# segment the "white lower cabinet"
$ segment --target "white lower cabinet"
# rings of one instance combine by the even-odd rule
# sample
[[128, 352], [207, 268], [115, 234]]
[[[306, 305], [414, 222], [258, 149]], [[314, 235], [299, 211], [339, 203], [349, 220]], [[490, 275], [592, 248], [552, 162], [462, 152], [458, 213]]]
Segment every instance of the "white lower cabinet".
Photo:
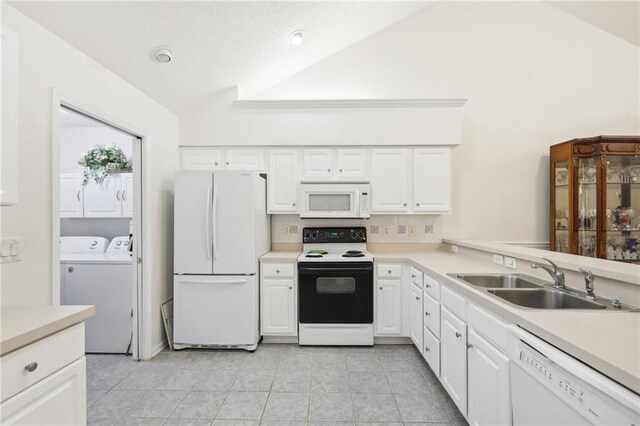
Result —
[[422, 348], [423, 328], [423, 318], [422, 289], [415, 286], [416, 285], [411, 284], [411, 303], [410, 308], [411, 314], [410, 337], [413, 342], [421, 353], [423, 352]]
[[468, 366], [468, 420], [471, 425], [507, 425], [511, 423], [510, 406], [509, 375], [509, 358], [500, 352], [480, 336], [473, 329], [469, 329]]
[[423, 356], [429, 365], [436, 376], [440, 378], [440, 340], [434, 336], [432, 332], [425, 326], [423, 330]]
[[262, 273], [260, 289], [260, 302], [261, 332], [262, 336], [297, 336], [297, 293], [294, 263], [287, 264], [265, 263], [262, 266]]
[[466, 324], [443, 306], [441, 308], [441, 334], [440, 338], [441, 348], [440, 377], [442, 384], [463, 415], [467, 415], [467, 335]]
[[375, 320], [375, 335], [385, 336], [392, 335], [401, 335], [402, 331], [402, 283], [401, 279], [379, 279], [377, 281], [377, 287], [375, 307], [376, 307]]
[[51, 375], [1, 404], [2, 417], [0, 422], [4, 425], [81, 425], [86, 424], [86, 366], [85, 357]]

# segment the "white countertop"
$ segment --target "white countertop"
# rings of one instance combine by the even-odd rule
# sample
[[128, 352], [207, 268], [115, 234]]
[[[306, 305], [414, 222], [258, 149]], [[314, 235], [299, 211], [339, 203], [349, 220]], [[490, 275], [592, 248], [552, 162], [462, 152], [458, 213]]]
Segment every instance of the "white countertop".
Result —
[[301, 251], [271, 251], [260, 257], [260, 261], [265, 262], [296, 262], [298, 257], [301, 253]]
[[386, 249], [379, 250], [371, 249], [377, 262], [394, 262], [409, 263], [463, 295], [473, 302], [509, 322], [520, 326], [636, 392], [640, 394], [640, 312], [628, 312], [608, 310], [549, 310], [517, 308], [486, 292], [447, 275], [447, 273], [505, 273], [504, 268], [500, 269], [489, 263], [467, 258], [460, 254], [437, 251], [419, 251], [393, 252]]
[[0, 357], [14, 351], [83, 321], [95, 314], [95, 306], [8, 306], [0, 306]]

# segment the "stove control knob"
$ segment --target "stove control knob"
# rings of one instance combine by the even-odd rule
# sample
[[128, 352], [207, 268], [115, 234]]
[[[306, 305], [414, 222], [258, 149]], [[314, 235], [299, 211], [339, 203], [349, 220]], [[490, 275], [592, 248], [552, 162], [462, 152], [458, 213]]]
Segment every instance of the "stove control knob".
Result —
[[357, 240], [358, 235], [356, 231], [355, 230], [351, 230], [351, 238], [355, 240], [356, 238]]
[[304, 240], [308, 240], [311, 236], [311, 233], [309, 231], [305, 231], [304, 234]]
[[319, 235], [319, 232], [318, 231], [314, 231], [311, 236], [312, 239], [317, 239]]

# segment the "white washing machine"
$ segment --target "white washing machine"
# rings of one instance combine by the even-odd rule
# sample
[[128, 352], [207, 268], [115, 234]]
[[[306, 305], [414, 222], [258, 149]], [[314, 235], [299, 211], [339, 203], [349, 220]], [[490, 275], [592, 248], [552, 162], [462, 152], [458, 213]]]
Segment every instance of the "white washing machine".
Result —
[[60, 242], [61, 274], [61, 303], [65, 305], [94, 305], [97, 313], [85, 322], [86, 338], [86, 353], [126, 353], [132, 335], [133, 281], [133, 267], [131, 254], [128, 250], [129, 237], [115, 237], [107, 247], [108, 240], [101, 237], [61, 237]]

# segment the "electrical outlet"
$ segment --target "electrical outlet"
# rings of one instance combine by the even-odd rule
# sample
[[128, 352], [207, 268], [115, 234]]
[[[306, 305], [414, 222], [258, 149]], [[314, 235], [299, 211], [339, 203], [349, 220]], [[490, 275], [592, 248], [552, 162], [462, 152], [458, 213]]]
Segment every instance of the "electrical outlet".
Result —
[[499, 265], [504, 265], [504, 256], [499, 254], [493, 254], [493, 263]]
[[408, 228], [408, 233], [410, 237], [415, 237], [416, 233], [415, 230], [415, 226], [413, 225], [409, 225]]
[[459, 251], [459, 250], [458, 246], [454, 244], [455, 245], [451, 245], [451, 251], [454, 253], [458, 253]]
[[298, 234], [298, 225], [289, 225], [289, 233], [292, 234]]
[[430, 234], [434, 232], [433, 227], [433, 225], [425, 225], [425, 234]]
[[406, 234], [406, 225], [398, 225], [397, 228], [397, 233], [400, 234]]
[[373, 234], [378, 234], [379, 232], [379, 225], [371, 225], [370, 228], [370, 233]]
[[517, 262], [515, 258], [509, 257], [504, 257], [504, 266], [508, 267], [506, 268], [517, 269]]
[[21, 242], [19, 237], [10, 237], [8, 238], [3, 238], [0, 242], [0, 263], [7, 263], [16, 262], [21, 260]]
[[390, 235], [390, 226], [383, 226], [383, 235], [386, 236]]
[[284, 235], [288, 235], [290, 231], [290, 226], [288, 225], [284, 225], [283, 227], [283, 231]]

